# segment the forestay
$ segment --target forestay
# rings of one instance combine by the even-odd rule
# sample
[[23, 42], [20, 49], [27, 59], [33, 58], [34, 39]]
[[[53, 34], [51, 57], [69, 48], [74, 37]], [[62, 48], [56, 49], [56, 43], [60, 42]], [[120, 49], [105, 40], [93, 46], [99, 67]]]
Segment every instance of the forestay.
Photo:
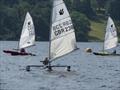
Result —
[[115, 25], [112, 19], [110, 18], [112, 17], [108, 17], [108, 20], [106, 30], [105, 39], [104, 44], [104, 48], [105, 50], [110, 49], [116, 47], [118, 43], [118, 39]]
[[53, 0], [53, 5], [52, 16], [52, 20], [51, 24], [52, 23], [51, 27], [50, 42], [49, 59], [52, 60], [59, 57], [69, 53], [73, 51], [77, 48], [76, 42], [75, 33], [71, 19], [71, 18], [65, 5], [63, 1], [64, 0]]
[[19, 45], [19, 49], [28, 47], [34, 45], [35, 41], [35, 31], [33, 22], [32, 18], [29, 13], [30, 12], [27, 12], [24, 23], [21, 35]]

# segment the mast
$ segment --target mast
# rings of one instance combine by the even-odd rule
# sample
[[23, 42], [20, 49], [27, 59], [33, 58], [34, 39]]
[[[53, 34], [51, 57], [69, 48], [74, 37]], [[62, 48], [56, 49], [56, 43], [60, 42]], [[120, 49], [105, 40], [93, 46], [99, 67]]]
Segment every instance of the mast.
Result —
[[[108, 21], [105, 23], [106, 27], [104, 30], [104, 37], [103, 48], [103, 54], [105, 52], [104, 45], [105, 40], [105, 36], [106, 32], [107, 24]], [[109, 17], [109, 16], [108, 14], [107, 21]]]
[[48, 56], [49, 60], [52, 59], [50, 57], [50, 53], [51, 41], [51, 32], [52, 28], [51, 30], [52, 26], [52, 20], [53, 10], [53, 6], [54, 0], [52, 0], [51, 4], [52, 2], [52, 9], [50, 19], [50, 25], [49, 38], [49, 56], [48, 54], [49, 58]]
[[104, 52], [104, 47], [105, 37], [106, 29], [104, 29], [104, 37], [103, 41], [104, 39], [103, 44], [103, 54]]

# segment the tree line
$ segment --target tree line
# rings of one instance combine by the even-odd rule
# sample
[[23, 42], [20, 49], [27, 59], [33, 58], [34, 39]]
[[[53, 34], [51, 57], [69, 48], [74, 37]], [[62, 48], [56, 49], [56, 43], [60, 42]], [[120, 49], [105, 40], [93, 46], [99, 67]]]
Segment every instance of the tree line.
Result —
[[[33, 19], [35, 27], [36, 36], [36, 40], [46, 41], [49, 40], [50, 22], [51, 13], [52, 9], [52, 1], [54, 0], [0, 0], [0, 40], [19, 40], [22, 27], [25, 17], [27, 11], [29, 11]], [[71, 16], [74, 26], [76, 34], [77, 41], [89, 41], [90, 38], [89, 33], [91, 30], [90, 26], [90, 22], [91, 20], [98, 21], [102, 18], [106, 18], [109, 13], [111, 17], [120, 25], [120, 0], [64, 0], [65, 3]]]

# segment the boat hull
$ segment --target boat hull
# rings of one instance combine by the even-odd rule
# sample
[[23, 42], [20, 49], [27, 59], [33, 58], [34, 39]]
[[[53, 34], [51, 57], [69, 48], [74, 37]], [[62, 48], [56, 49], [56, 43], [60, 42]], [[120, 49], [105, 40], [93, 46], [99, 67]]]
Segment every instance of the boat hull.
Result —
[[94, 55], [105, 56], [120, 56], [120, 54], [108, 53], [103, 53], [97, 52], [93, 52]]
[[13, 56], [18, 56], [19, 55], [23, 56], [27, 55], [36, 56], [35, 54], [29, 53], [24, 53], [15, 51], [9, 50], [3, 50], [4, 53], [7, 53], [12, 55]]

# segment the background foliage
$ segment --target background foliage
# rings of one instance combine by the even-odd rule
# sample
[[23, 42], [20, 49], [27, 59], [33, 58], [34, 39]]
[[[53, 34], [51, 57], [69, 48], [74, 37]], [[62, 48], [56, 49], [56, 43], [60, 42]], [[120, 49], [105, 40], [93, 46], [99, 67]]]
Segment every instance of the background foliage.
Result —
[[[33, 18], [34, 23], [36, 32], [36, 40], [40, 40], [45, 41], [49, 40], [50, 22], [51, 13], [52, 7], [52, 0], [0, 0], [0, 40], [19, 40], [20, 35], [25, 16], [28, 10]], [[120, 27], [119, 29], [120, 23], [120, 0], [64, 0], [67, 7], [69, 11], [72, 18], [72, 19], [76, 33], [77, 41], [99, 41], [103, 40], [104, 36], [104, 32], [107, 19], [107, 15], [110, 14], [110, 15], [113, 19], [114, 20], [117, 27], [119, 38], [120, 36]]]

